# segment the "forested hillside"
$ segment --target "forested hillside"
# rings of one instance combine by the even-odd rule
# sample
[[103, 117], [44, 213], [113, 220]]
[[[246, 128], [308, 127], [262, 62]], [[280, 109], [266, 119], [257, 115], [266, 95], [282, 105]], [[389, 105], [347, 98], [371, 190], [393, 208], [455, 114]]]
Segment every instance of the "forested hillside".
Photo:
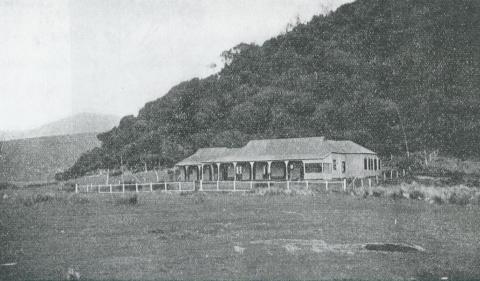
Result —
[[325, 16], [316, 16], [308, 24], [299, 24], [290, 31], [269, 40], [261, 46], [253, 44], [241, 44], [222, 54], [226, 64], [219, 73], [204, 79], [194, 79], [175, 86], [164, 96], [145, 105], [136, 117], [126, 115], [115, 129], [98, 136], [102, 145], [79, 158], [75, 165], [63, 174], [64, 178], [79, 176], [90, 170], [105, 167], [119, 167], [121, 157], [131, 168], [142, 164], [169, 166], [201, 147], [216, 146], [241, 146], [251, 139], [286, 137], [323, 136], [333, 139], [350, 139], [384, 155], [405, 153], [407, 148], [411, 151], [436, 150], [459, 157], [480, 156], [480, 29], [480, 0], [359, 0]]

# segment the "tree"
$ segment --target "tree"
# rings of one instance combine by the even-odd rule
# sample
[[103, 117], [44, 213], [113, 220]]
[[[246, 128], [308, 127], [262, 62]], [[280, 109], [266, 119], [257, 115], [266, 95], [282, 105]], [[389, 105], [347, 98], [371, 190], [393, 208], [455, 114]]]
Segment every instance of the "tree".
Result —
[[[254, 138], [295, 137], [324, 135], [330, 138], [353, 140], [384, 155], [436, 150], [461, 157], [480, 157], [480, 150], [474, 145], [479, 142], [480, 71], [480, 39], [477, 14], [480, 9], [480, 2], [475, 0], [413, 1], [382, 0], [378, 1], [357, 1], [344, 5], [328, 15], [315, 16], [310, 22], [297, 25], [287, 32], [266, 41], [262, 46], [242, 43], [222, 53], [225, 65], [219, 73], [203, 79], [195, 78], [176, 85], [164, 96], [145, 105], [136, 117], [128, 116], [122, 119], [119, 126], [98, 136], [102, 143], [101, 149], [86, 153], [85, 157], [97, 152], [104, 167], [118, 166], [120, 152], [124, 153], [129, 167], [145, 166], [143, 154], [159, 154], [159, 165], [167, 167], [205, 146], [239, 146]], [[82, 156], [69, 171], [71, 175], [79, 175], [98, 166], [97, 161], [88, 164]]]

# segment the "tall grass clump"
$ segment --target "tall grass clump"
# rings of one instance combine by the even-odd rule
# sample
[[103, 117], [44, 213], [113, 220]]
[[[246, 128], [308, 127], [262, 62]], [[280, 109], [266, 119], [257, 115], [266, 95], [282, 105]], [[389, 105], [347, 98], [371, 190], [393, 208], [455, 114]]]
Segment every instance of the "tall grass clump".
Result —
[[205, 193], [201, 192], [196, 192], [192, 194], [191, 199], [192, 203], [196, 205], [201, 204], [202, 204], [206, 201], [207, 197], [207, 195]]
[[54, 194], [48, 193], [38, 193], [23, 197], [19, 198], [23, 204], [24, 205], [28, 207], [34, 206], [35, 205], [44, 203], [49, 202], [62, 201], [60, 200], [64, 199], [59, 197]]
[[463, 185], [449, 186], [432, 186], [420, 184], [416, 182], [412, 182], [410, 183], [401, 183], [396, 185], [356, 188], [352, 191], [353, 194], [360, 197], [368, 197], [368, 196], [389, 198], [394, 200], [403, 199], [426, 201], [433, 204], [441, 204], [446, 203], [458, 205], [480, 204], [480, 192], [476, 188]]
[[268, 188], [261, 188], [253, 189], [252, 192], [259, 195], [266, 196], [285, 196], [304, 195], [313, 195], [314, 193], [312, 190], [308, 190], [299, 188], [292, 188], [288, 189], [280, 187], [272, 187]]
[[134, 206], [138, 204], [138, 196], [139, 195], [135, 194], [130, 196], [118, 198], [115, 203], [118, 205], [121, 205]]
[[0, 190], [11, 189], [15, 189], [19, 187], [14, 184], [7, 182], [0, 182]]
[[68, 197], [68, 202], [69, 202], [73, 204], [85, 204], [89, 202], [89, 200], [87, 196], [82, 194], [73, 194]]

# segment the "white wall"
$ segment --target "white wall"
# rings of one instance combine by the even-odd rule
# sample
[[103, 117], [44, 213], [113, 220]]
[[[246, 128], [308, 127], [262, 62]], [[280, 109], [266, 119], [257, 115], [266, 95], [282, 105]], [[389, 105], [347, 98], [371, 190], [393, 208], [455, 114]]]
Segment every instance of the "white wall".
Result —
[[[371, 177], [378, 175], [381, 175], [381, 170], [378, 170], [378, 158], [376, 155], [368, 154], [347, 154], [345, 156], [347, 167], [346, 177], [356, 177], [360, 178]], [[371, 169], [364, 170], [364, 158], [377, 159], [377, 170]]]
[[[348, 178], [356, 177], [360, 178], [373, 177], [377, 175], [381, 175], [381, 171], [378, 168], [378, 156], [371, 154], [338, 154], [334, 153], [323, 159], [311, 160], [305, 160], [304, 163], [331, 163], [332, 165], [331, 173], [305, 173], [305, 179], [325, 179]], [[364, 169], [364, 158], [377, 159], [377, 170]], [[346, 168], [345, 172], [342, 172], [342, 162], [345, 162]], [[333, 160], [336, 160], [336, 169], [334, 169]]]

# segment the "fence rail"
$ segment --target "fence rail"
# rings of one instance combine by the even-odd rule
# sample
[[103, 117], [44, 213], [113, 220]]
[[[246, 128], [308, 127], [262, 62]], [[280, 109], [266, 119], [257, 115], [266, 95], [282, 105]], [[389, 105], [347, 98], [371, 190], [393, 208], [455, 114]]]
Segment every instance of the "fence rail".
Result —
[[347, 187], [347, 180], [338, 181], [316, 180], [290, 181], [205, 181], [201, 180], [192, 182], [172, 182], [125, 184], [81, 185], [75, 184], [75, 193], [107, 193], [111, 194], [118, 193], [134, 192], [138, 193], [143, 192], [176, 192], [193, 191], [216, 192], [244, 192], [255, 189], [259, 189], [300, 190], [314, 190], [316, 191], [323, 190], [327, 191], [332, 190], [341, 190], [346, 191]]
[[196, 182], [169, 182], [155, 183], [150, 183], [126, 184], [115, 184], [93, 185], [94, 184], [86, 185], [75, 185], [75, 193], [118, 193], [134, 192], [138, 193], [143, 192], [155, 192], [159, 191], [168, 192], [173, 192], [194, 191]]
[[75, 184], [75, 193], [107, 193], [112, 194], [116, 193], [137, 192], [177, 192], [192, 191], [215, 192], [245, 192], [250, 190], [261, 189], [293, 190], [297, 191], [302, 190], [309, 190], [318, 192], [339, 191], [347, 192], [362, 187], [371, 187], [378, 184], [382, 180], [397, 178], [400, 176], [405, 176], [405, 170], [400, 174], [398, 170], [387, 170], [376, 176], [368, 178], [357, 178], [349, 179], [347, 185], [347, 179], [337, 180], [310, 180], [288, 181], [277, 181], [273, 180], [265, 181], [208, 181], [202, 180], [190, 182], [185, 181], [165, 182], [160, 182], [125, 184], [81, 185]]

